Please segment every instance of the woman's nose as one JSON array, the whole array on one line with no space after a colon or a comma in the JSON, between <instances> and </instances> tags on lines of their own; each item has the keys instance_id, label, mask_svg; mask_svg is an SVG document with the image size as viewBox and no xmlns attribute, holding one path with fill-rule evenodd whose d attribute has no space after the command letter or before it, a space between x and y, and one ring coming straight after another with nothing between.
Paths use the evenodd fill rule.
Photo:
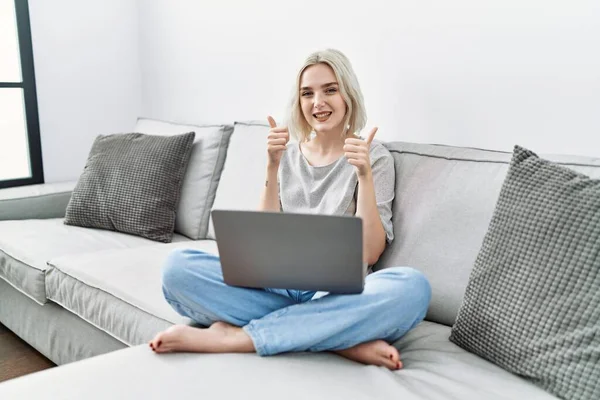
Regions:
<instances>
[{"instance_id":1,"label":"woman's nose","mask_svg":"<svg viewBox=\"0 0 600 400\"><path fill-rule=\"evenodd\" d=\"M320 94L316 93L314 97L314 103L316 107L320 106L324 104L324 97Z\"/></svg>"}]
</instances>

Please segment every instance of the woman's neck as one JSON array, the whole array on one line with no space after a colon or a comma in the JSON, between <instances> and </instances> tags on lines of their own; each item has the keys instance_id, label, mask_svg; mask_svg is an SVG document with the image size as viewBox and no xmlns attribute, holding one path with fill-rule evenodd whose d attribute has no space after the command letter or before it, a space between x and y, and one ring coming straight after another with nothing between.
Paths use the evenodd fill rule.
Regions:
<instances>
[{"instance_id":1,"label":"woman's neck","mask_svg":"<svg viewBox=\"0 0 600 400\"><path fill-rule=\"evenodd\" d=\"M343 152L343 147L345 143L345 138L341 136L341 132L335 132L331 131L329 132L316 132L316 135L308 142L312 152L316 153L320 156L326 156L334 154L338 154Z\"/></svg>"}]
</instances>

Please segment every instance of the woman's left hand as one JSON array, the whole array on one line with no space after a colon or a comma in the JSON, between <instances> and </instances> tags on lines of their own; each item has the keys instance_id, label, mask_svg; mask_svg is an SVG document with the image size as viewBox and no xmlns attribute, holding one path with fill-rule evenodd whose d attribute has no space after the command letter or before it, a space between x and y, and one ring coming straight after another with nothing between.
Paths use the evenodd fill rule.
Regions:
<instances>
[{"instance_id":1,"label":"woman's left hand","mask_svg":"<svg viewBox=\"0 0 600 400\"><path fill-rule=\"evenodd\" d=\"M343 148L346 157L349 163L355 166L357 174L359 178L369 176L371 173L371 167L369 154L371 143L378 129L376 126L371 131L366 140L355 138L348 138L345 140L345 144Z\"/></svg>"}]
</instances>

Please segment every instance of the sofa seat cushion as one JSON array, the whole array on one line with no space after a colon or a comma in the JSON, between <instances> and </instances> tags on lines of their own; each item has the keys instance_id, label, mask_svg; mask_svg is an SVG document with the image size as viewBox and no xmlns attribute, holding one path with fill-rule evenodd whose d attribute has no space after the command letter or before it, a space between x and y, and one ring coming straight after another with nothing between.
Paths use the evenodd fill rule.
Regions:
<instances>
[{"instance_id":1,"label":"sofa seat cushion","mask_svg":"<svg viewBox=\"0 0 600 400\"><path fill-rule=\"evenodd\" d=\"M48 268L46 263L49 259L64 255L91 252L109 249L119 249L145 246L157 243L148 239L127 234L103 230L78 227L65 225L62 219L45 219L39 220L0 221L0 276L18 290L40 304L44 304L47 300L45 289L45 272ZM173 241L189 241L183 235L175 235Z\"/></svg>"},{"instance_id":2,"label":"sofa seat cushion","mask_svg":"<svg viewBox=\"0 0 600 400\"><path fill-rule=\"evenodd\" d=\"M394 375L398 384L407 390L406 396L397 398L420 399L517 399L540 400L558 399L556 397L520 377L509 372L473 354L466 351L449 341L451 327L424 320L419 326L395 343L405 365L405 369Z\"/></svg>"},{"instance_id":3,"label":"sofa seat cushion","mask_svg":"<svg viewBox=\"0 0 600 400\"><path fill-rule=\"evenodd\" d=\"M32 375L24 379L15 379L0 385L0 398L46 398L77 399L136 398L187 398L198 397L196 389L201 388L201 398L234 399L280 399L285 392L285 399L338 399L369 400L373 399L438 400L458 399L463 400L557 400L552 395L482 359L459 348L447 340L450 330L444 326L425 322L396 343L403 356L405 367L398 371L390 371L382 367L361 365L331 353L291 353L268 357L260 357L255 354L196 354L192 353L154 354L146 344L114 352Z\"/></svg>"},{"instance_id":4,"label":"sofa seat cushion","mask_svg":"<svg viewBox=\"0 0 600 400\"><path fill-rule=\"evenodd\" d=\"M156 244L142 248L105 250L101 252L70 255L52 259L48 262L53 268L47 272L46 283L46 290L48 298L129 346L146 343L157 333L176 323L189 325L192 321L177 314L165 300L162 291L162 267L169 253L176 248L192 248L218 254L216 241L193 241L165 244Z\"/></svg>"}]
</instances>

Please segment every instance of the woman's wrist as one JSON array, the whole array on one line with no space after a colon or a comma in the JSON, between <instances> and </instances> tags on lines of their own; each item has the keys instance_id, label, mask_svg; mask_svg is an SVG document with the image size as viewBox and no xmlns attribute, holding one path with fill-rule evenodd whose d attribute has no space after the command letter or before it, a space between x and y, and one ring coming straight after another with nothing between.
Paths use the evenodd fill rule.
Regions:
<instances>
[{"instance_id":1,"label":"woman's wrist","mask_svg":"<svg viewBox=\"0 0 600 400\"><path fill-rule=\"evenodd\" d=\"M368 172L363 175L359 175L358 178L359 185L372 184L373 184L373 179L372 172L369 168Z\"/></svg>"},{"instance_id":2,"label":"woman's wrist","mask_svg":"<svg viewBox=\"0 0 600 400\"><path fill-rule=\"evenodd\" d=\"M268 164L267 167L265 179L265 187L269 187L269 183L277 183L278 177L278 165L272 165Z\"/></svg>"}]
</instances>

